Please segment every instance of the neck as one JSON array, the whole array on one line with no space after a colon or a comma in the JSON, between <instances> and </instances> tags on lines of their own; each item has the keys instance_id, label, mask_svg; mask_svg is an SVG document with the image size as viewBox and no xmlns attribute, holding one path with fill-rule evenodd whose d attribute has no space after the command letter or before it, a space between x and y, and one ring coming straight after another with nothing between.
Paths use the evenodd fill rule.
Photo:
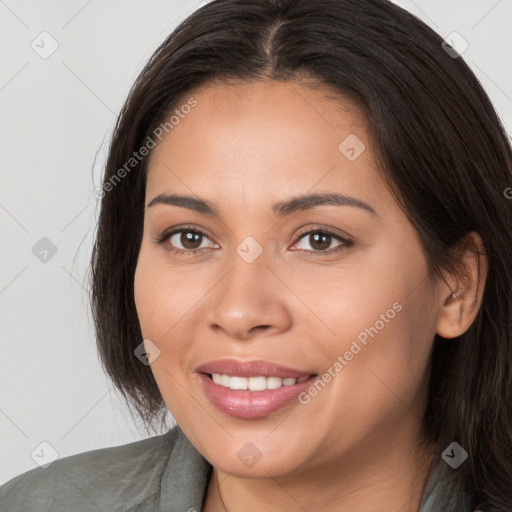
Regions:
<instances>
[{"instance_id":1,"label":"neck","mask_svg":"<svg viewBox=\"0 0 512 512\"><path fill-rule=\"evenodd\" d=\"M299 510L321 510L325 512L338 512L346 510L365 510L365 512L379 512L393 510L404 512L418 512L425 487L430 473L433 456L435 452L435 443L396 447L387 442L386 452L381 448L366 446L364 452L358 457L353 453L317 469L285 476L260 479L239 478L214 468L210 481L203 512L234 512L240 509L240 503L244 504L243 511L252 512L263 510L271 512L295 512Z\"/></svg>"}]
</instances>

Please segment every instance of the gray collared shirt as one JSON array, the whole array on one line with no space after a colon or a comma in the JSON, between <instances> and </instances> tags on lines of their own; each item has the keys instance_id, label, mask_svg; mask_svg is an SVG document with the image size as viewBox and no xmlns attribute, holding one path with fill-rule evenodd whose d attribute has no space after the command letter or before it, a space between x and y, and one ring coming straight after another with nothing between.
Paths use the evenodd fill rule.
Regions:
<instances>
[{"instance_id":1,"label":"gray collared shirt","mask_svg":"<svg viewBox=\"0 0 512 512\"><path fill-rule=\"evenodd\" d=\"M58 459L45 468L39 467L18 475L0 487L0 512L201 512L213 467L193 446L177 424L165 434L119 446L94 450ZM452 469L437 456L427 483L419 512L473 512L473 493L457 490L450 476Z\"/></svg>"}]
</instances>

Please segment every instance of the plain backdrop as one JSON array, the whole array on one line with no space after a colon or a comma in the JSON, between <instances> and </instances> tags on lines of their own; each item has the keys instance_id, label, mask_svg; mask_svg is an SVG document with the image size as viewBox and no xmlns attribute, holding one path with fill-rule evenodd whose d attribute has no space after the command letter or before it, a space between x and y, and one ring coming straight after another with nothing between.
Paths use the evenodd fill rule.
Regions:
<instances>
[{"instance_id":1,"label":"plain backdrop","mask_svg":"<svg viewBox=\"0 0 512 512\"><path fill-rule=\"evenodd\" d=\"M99 365L88 302L86 276L99 204L92 191L99 185L109 136L127 92L150 55L179 22L205 2L189 0L55 0L51 2L0 0L0 248L0 484L38 465L31 456L47 443L62 457L89 450L123 444L149 436L133 421L113 390ZM405 0L395 2L420 18L445 38L457 32L469 45L462 55L486 90L512 136L512 0Z\"/></svg>"}]
</instances>

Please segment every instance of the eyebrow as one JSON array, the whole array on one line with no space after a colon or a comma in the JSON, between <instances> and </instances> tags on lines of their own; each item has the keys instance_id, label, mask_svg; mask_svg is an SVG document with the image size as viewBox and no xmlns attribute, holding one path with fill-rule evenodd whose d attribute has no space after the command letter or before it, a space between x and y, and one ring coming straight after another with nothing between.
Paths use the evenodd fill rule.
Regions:
<instances>
[{"instance_id":1,"label":"eyebrow","mask_svg":"<svg viewBox=\"0 0 512 512\"><path fill-rule=\"evenodd\" d=\"M272 207L273 214L279 217L287 216L300 211L304 211L315 207L324 205L343 206L350 206L362 209L378 217L378 215L374 208L369 204L363 201L353 197L336 193L325 193L323 194L309 194L293 197L287 200L275 203ZM151 208L159 204L170 205L181 207L201 213L209 215L219 215L219 210L213 204L207 201L188 196L173 194L160 194L150 201L147 208Z\"/></svg>"}]
</instances>

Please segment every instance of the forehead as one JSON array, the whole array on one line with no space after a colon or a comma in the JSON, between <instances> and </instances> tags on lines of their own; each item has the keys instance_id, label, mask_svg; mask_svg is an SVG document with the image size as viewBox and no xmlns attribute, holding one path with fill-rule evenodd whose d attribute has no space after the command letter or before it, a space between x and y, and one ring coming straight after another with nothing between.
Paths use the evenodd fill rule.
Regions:
<instances>
[{"instance_id":1,"label":"forehead","mask_svg":"<svg viewBox=\"0 0 512 512\"><path fill-rule=\"evenodd\" d=\"M277 199L282 195L302 194L313 189L363 193L367 200L378 192L380 180L370 148L365 118L356 106L328 88L313 88L293 82L265 82L208 85L185 95L175 107L179 120L151 153L148 170L147 197L176 190L208 197L214 194L255 204L261 202L263 195ZM197 103L193 108L180 110L191 98Z\"/></svg>"}]
</instances>

